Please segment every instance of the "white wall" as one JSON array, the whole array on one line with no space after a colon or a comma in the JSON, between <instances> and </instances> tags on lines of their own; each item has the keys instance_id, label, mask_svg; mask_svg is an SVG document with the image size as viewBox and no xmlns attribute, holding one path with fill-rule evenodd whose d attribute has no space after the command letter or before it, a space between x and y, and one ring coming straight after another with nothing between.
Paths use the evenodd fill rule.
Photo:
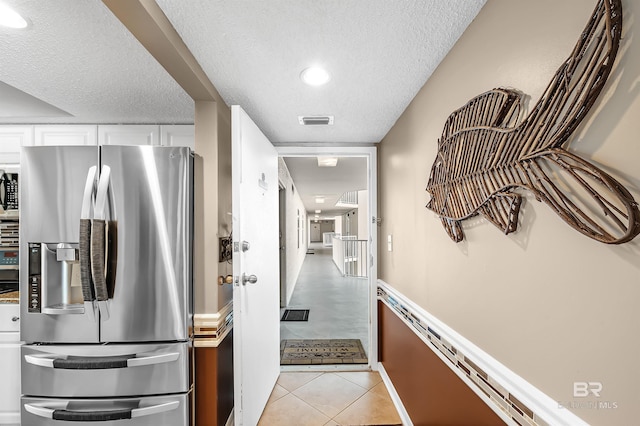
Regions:
<instances>
[{"instance_id":1,"label":"white wall","mask_svg":"<svg viewBox=\"0 0 640 426\"><path fill-rule=\"evenodd\" d=\"M315 221L316 220L311 220L313 221L310 221L309 229L310 235L309 241L312 242L321 242L322 240L321 225L320 223Z\"/></svg>"},{"instance_id":2,"label":"white wall","mask_svg":"<svg viewBox=\"0 0 640 426\"><path fill-rule=\"evenodd\" d=\"M337 234L342 234L343 230L343 216L337 216L334 218L335 226L334 224L334 229Z\"/></svg>"},{"instance_id":3,"label":"white wall","mask_svg":"<svg viewBox=\"0 0 640 426\"><path fill-rule=\"evenodd\" d=\"M619 246L610 246L583 236L561 220L551 209L528 194L523 204L518 231L508 236L480 217L463 223L466 240L457 244L451 241L436 216L424 207L429 199L425 189L444 124L449 114L477 95L495 87L514 87L531 96L531 109L563 61L569 56L595 5L597 0L490 0L381 143L379 161L380 237L384 242L389 234L393 234L393 252L380 249L378 276L558 402L583 401L573 396L573 382L598 381L604 385L599 402L616 402L617 409L572 408L574 413L593 425L638 424L640 369L638 365L640 318L640 238ZM640 79L640 47L639 30L640 1L623 0L624 26L620 49L611 76L598 100L570 143L569 150L599 166L621 181L640 202Z\"/></svg>"},{"instance_id":4,"label":"white wall","mask_svg":"<svg viewBox=\"0 0 640 426\"><path fill-rule=\"evenodd\" d=\"M348 235L352 236L356 236L358 232L358 215L359 217L358 209L354 209L342 215L342 221L341 234L344 236Z\"/></svg>"},{"instance_id":5,"label":"white wall","mask_svg":"<svg viewBox=\"0 0 640 426\"><path fill-rule=\"evenodd\" d=\"M286 195L286 240L285 244L286 258L286 303L288 304L292 295L307 251L308 243L308 220L304 206L283 159L279 157L279 181L285 187Z\"/></svg>"},{"instance_id":6,"label":"white wall","mask_svg":"<svg viewBox=\"0 0 640 426\"><path fill-rule=\"evenodd\" d=\"M321 220L320 222L321 232L322 234L327 233L334 232L334 220Z\"/></svg>"}]
</instances>

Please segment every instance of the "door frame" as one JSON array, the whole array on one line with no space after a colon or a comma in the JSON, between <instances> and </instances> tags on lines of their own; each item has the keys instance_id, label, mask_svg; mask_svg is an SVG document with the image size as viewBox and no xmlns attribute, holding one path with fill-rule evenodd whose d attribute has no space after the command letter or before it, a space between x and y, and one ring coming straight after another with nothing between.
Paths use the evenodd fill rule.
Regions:
<instances>
[{"instance_id":1,"label":"door frame","mask_svg":"<svg viewBox=\"0 0 640 426\"><path fill-rule=\"evenodd\" d=\"M377 225L378 220L377 203L377 147L369 145L363 146L313 146L285 145L273 144L280 157L315 157L320 156L343 157L362 157L367 159L367 179L369 195L368 204L369 217L367 219L370 239L369 254L371 262L368 279L369 295L369 316L370 320L369 329L368 367L374 371L378 371L378 334L377 293L378 232Z\"/></svg>"}]
</instances>

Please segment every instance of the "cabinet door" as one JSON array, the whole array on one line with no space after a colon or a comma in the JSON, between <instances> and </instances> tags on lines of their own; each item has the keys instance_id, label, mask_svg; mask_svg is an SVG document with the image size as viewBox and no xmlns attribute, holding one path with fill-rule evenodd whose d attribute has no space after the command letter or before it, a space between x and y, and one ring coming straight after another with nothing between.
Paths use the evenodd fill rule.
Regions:
<instances>
[{"instance_id":1,"label":"cabinet door","mask_svg":"<svg viewBox=\"0 0 640 426\"><path fill-rule=\"evenodd\" d=\"M20 316L20 308L19 304L7 303L0 303L0 333L11 332L19 332L20 328L19 318Z\"/></svg>"},{"instance_id":2,"label":"cabinet door","mask_svg":"<svg viewBox=\"0 0 640 426\"><path fill-rule=\"evenodd\" d=\"M0 333L0 364L2 367L2 378L0 381L0 424L19 424L20 420L20 410L21 380L20 373L21 369L20 362L20 349L21 345L19 341L18 333ZM14 340L10 343L6 340Z\"/></svg>"},{"instance_id":3,"label":"cabinet door","mask_svg":"<svg viewBox=\"0 0 640 426\"><path fill-rule=\"evenodd\" d=\"M98 145L160 145L159 125L98 125Z\"/></svg>"},{"instance_id":4,"label":"cabinet door","mask_svg":"<svg viewBox=\"0 0 640 426\"><path fill-rule=\"evenodd\" d=\"M195 148L194 129L194 125L160 125L161 141L161 145L165 146L184 147L188 147L193 151Z\"/></svg>"},{"instance_id":5,"label":"cabinet door","mask_svg":"<svg viewBox=\"0 0 640 426\"><path fill-rule=\"evenodd\" d=\"M53 146L72 145L97 145L97 125L51 125L43 126L37 125L34 129L35 138L34 145L49 145Z\"/></svg>"},{"instance_id":6,"label":"cabinet door","mask_svg":"<svg viewBox=\"0 0 640 426\"><path fill-rule=\"evenodd\" d=\"M7 164L19 164L20 160L20 146L33 145L33 126L0 126L0 163Z\"/></svg>"}]
</instances>

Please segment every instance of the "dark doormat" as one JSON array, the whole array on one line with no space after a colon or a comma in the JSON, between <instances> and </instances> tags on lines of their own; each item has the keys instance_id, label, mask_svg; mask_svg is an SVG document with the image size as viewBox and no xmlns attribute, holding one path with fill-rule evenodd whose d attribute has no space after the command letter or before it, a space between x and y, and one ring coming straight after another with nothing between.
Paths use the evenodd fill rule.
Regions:
<instances>
[{"instance_id":1,"label":"dark doormat","mask_svg":"<svg viewBox=\"0 0 640 426\"><path fill-rule=\"evenodd\" d=\"M309 309L286 309L280 321L308 321L309 313Z\"/></svg>"},{"instance_id":2,"label":"dark doormat","mask_svg":"<svg viewBox=\"0 0 640 426\"><path fill-rule=\"evenodd\" d=\"M359 339L290 339L281 341L281 365L326 364L367 364L368 360L361 343Z\"/></svg>"}]
</instances>

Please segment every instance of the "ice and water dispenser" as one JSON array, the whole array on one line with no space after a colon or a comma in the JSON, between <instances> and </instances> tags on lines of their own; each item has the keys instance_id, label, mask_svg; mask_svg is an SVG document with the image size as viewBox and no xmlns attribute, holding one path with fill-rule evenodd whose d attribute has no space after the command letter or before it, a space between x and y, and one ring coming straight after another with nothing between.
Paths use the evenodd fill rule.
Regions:
<instances>
[{"instance_id":1,"label":"ice and water dispenser","mask_svg":"<svg viewBox=\"0 0 640 426\"><path fill-rule=\"evenodd\" d=\"M29 300L28 311L32 313L63 314L84 313L84 305L80 275L80 268L78 252L78 244L60 243L29 243L29 250L28 274L29 278Z\"/></svg>"}]
</instances>

